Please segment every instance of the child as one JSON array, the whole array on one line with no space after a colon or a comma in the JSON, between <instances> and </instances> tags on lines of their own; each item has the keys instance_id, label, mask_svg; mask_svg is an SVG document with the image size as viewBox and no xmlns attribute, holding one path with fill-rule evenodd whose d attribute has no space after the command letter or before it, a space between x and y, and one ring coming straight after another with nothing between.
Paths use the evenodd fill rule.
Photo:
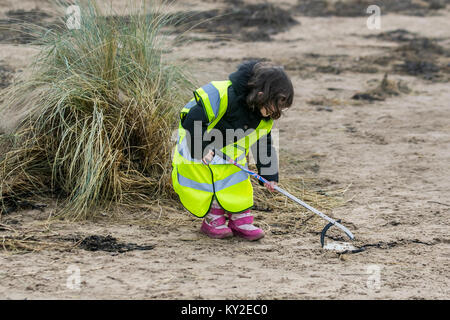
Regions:
<instances>
[{"instance_id":1,"label":"child","mask_svg":"<svg viewBox=\"0 0 450 320\"><path fill-rule=\"evenodd\" d=\"M214 81L194 91L194 97L181 111L177 146L174 153L172 177L174 188L185 208L198 217L205 217L200 230L211 238L227 238L234 234L248 240L258 240L265 236L263 230L253 225L253 217L249 210L253 205L253 191L249 176L238 168L214 154L214 149L218 149L246 167L246 157L250 148L255 159L259 174L271 182L265 186L272 191L278 180L278 162L276 153L272 145L271 130L274 119L279 119L282 111L292 106L294 92L292 83L282 68L264 62L250 61L241 64L236 72L232 73L227 81ZM230 220L226 226L226 216Z\"/></svg>"}]
</instances>

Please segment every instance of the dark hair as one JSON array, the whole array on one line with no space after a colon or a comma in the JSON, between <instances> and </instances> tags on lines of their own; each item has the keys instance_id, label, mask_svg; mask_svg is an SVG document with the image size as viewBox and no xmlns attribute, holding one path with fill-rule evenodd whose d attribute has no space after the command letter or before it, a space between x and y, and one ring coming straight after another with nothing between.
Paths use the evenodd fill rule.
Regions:
<instances>
[{"instance_id":1,"label":"dark hair","mask_svg":"<svg viewBox=\"0 0 450 320\"><path fill-rule=\"evenodd\" d=\"M248 82L248 87L249 93L246 99L247 104L252 111L260 110L264 107L269 108L271 112L270 117L273 119L280 119L282 110L288 108L292 105L294 93L293 84L281 66L275 66L266 62L259 62L254 65L251 76Z\"/></svg>"}]
</instances>

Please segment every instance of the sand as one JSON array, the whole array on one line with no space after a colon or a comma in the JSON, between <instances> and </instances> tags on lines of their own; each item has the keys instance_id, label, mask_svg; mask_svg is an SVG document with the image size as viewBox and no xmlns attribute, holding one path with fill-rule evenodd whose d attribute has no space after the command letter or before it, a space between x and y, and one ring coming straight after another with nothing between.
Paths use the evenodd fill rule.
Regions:
<instances>
[{"instance_id":1,"label":"sand","mask_svg":"<svg viewBox=\"0 0 450 320\"><path fill-rule=\"evenodd\" d=\"M201 221L184 212L162 211L138 212L114 221L106 219L76 223L56 222L49 225L46 233L49 239L78 235L111 235L121 241L154 246L151 250L137 250L122 252L47 249L16 255L2 250L2 237L10 231L0 228L0 299L330 299L450 299L449 258L450 164L450 91L446 77L430 80L400 72L389 72L389 80L406 82L411 92L388 97L383 101L357 101L350 99L355 93L365 91L379 83L389 66L369 64L377 69L371 72L353 72L352 68L363 65L365 57L389 56L399 43L367 36L404 28L423 37L436 38L441 47L450 50L450 7L422 17L393 13L382 15L382 30L369 30L366 26L367 17L306 17L299 14L293 16L299 23L282 32L270 35L271 41L246 42L240 41L196 41L173 48L172 56L194 66L193 71L200 83L223 79L246 57L264 58L285 66L293 81L296 94L293 107L276 124L280 137L280 156L308 159L314 165L301 174L322 181L324 190L348 188L345 196L348 203L328 213L342 221L356 236L358 245L366 245L367 250L354 254L339 254L321 249L317 229L308 228L308 222L276 225L267 216L278 212L256 212L256 221L266 230L266 237L258 242L247 242L237 238L226 240L211 240L199 232ZM45 230L46 220L54 211L56 204L50 203L44 210L23 210L4 215L1 223L17 230ZM21 72L37 49L25 44L0 43L0 63ZM28 10L42 2L25 0L19 6ZM1 14L11 9L13 1L0 3ZM178 4L181 11L191 2L195 8L201 8L199 0ZM326 97L325 109L308 102ZM206 1L208 10L224 5L220 2ZM1 128L11 126L10 118L2 117ZM335 68L319 72L316 68L318 64ZM295 5L296 1L285 1L280 5L285 8ZM290 173L297 174L301 170L291 163ZM448 60L442 55L438 63ZM289 164L281 159L281 165ZM295 212L290 214L294 222Z\"/></svg>"}]
</instances>

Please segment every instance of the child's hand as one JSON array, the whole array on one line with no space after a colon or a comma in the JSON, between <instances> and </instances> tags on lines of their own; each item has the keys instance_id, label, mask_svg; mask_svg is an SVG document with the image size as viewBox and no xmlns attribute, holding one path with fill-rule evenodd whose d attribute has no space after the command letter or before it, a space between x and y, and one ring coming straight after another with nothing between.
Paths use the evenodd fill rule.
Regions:
<instances>
[{"instance_id":1,"label":"child's hand","mask_svg":"<svg viewBox=\"0 0 450 320\"><path fill-rule=\"evenodd\" d=\"M205 164L209 164L209 162L211 162L214 157L214 153L211 149L202 159L202 162Z\"/></svg>"},{"instance_id":2,"label":"child's hand","mask_svg":"<svg viewBox=\"0 0 450 320\"><path fill-rule=\"evenodd\" d=\"M274 188L277 184L277 182L273 181L268 182L270 183L265 183L264 186L270 190L272 192L276 191L275 190Z\"/></svg>"}]
</instances>

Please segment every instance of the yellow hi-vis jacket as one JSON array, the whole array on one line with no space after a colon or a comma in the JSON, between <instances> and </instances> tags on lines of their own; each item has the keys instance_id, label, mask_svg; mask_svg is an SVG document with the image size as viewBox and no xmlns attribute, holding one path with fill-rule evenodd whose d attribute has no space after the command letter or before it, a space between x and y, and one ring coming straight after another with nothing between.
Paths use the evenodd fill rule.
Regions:
<instances>
[{"instance_id":1,"label":"yellow hi-vis jacket","mask_svg":"<svg viewBox=\"0 0 450 320\"><path fill-rule=\"evenodd\" d=\"M186 130L182 127L181 122L193 106L199 103L203 106L209 122L207 130L211 131L225 113L228 105L228 91L231 81L226 81L214 81L194 91L194 98L185 105L181 111L177 144L174 151L172 177L173 187L184 207L197 217L203 217L209 212L214 196L222 208L231 213L241 212L253 206L253 189L248 175L235 166L226 162L216 155L209 165L203 164L201 160L192 158L186 140ZM251 145L255 143L259 138L269 133L273 124L273 120L266 120L262 119L257 128L234 143L223 147L221 151L242 165L247 167L247 156Z\"/></svg>"}]
</instances>

